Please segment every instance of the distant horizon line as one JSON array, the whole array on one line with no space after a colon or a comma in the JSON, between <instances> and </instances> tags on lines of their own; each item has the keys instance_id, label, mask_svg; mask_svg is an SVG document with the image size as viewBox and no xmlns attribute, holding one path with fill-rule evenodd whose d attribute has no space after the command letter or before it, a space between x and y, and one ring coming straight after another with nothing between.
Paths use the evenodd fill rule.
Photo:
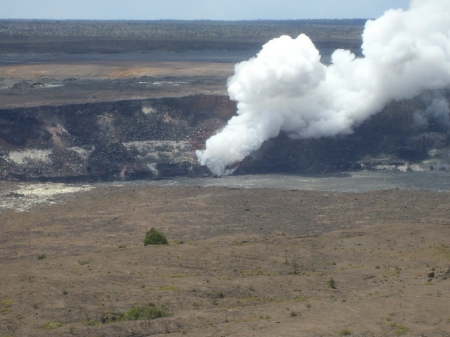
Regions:
<instances>
[{"instance_id":1,"label":"distant horizon line","mask_svg":"<svg viewBox=\"0 0 450 337\"><path fill-rule=\"evenodd\" d=\"M373 20L376 18L320 18L298 19L242 19L238 20L212 19L147 19L149 20L141 19L54 19L32 18L0 18L0 21L106 21L104 22L113 21L123 21L146 22L158 22L162 21L175 22L179 21L184 22L200 22L204 21L211 22L250 22L273 21L278 22L301 21L362 21Z\"/></svg>"}]
</instances>

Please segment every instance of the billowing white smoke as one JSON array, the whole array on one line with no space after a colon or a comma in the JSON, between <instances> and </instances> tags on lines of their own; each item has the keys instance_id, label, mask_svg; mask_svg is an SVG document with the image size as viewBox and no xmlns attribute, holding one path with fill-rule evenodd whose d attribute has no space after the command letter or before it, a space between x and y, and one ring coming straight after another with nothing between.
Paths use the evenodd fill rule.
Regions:
<instances>
[{"instance_id":1,"label":"billowing white smoke","mask_svg":"<svg viewBox=\"0 0 450 337\"><path fill-rule=\"evenodd\" d=\"M450 85L450 0L412 0L409 10L390 10L377 20L367 22L363 36L363 58L357 58L347 50L336 50L332 56L332 64L328 66L321 64L318 50L307 36L301 34L296 40L284 35L265 44L256 57L236 65L234 76L229 79L228 88L230 97L238 102L237 116L233 117L222 131L207 140L205 151L196 151L200 163L207 166L215 173L220 175L231 173L226 166L240 161L261 146L263 142L284 132L293 138L314 138L351 133L354 127L381 110L389 101L412 98L427 90L443 89Z\"/></svg>"}]
</instances>

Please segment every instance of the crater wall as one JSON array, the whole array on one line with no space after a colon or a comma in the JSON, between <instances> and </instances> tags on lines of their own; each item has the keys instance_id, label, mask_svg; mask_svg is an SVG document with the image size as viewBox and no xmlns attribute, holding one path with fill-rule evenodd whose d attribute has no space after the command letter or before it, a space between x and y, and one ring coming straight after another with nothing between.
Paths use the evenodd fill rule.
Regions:
<instances>
[{"instance_id":1,"label":"crater wall","mask_svg":"<svg viewBox=\"0 0 450 337\"><path fill-rule=\"evenodd\" d=\"M213 130L222 127L235 111L237 106L225 96L209 96L198 95L179 98L168 98L122 101L118 102L52 106L0 110L0 178L5 179L34 180L105 180L145 178L162 178L176 175L197 176L210 173L207 169L198 165L195 155L195 150L202 146Z\"/></svg>"},{"instance_id":2,"label":"crater wall","mask_svg":"<svg viewBox=\"0 0 450 337\"><path fill-rule=\"evenodd\" d=\"M206 167L200 166L195 155L195 150L204 148L206 139L223 126L235 113L237 105L226 96L204 95L193 95L182 97L133 100L111 102L10 109L0 110L0 179L12 180L69 181L120 180L145 178L162 179L177 176L199 177L212 174ZM415 124L414 113L422 108L423 103L418 99L391 103L380 113L356 128L352 135L328 138L303 140L292 140L283 135L269 141L239 164L236 174L277 173L293 173L314 174L366 169L381 170L448 170L450 161L450 139L447 127L433 120L421 125Z\"/></svg>"}]
</instances>

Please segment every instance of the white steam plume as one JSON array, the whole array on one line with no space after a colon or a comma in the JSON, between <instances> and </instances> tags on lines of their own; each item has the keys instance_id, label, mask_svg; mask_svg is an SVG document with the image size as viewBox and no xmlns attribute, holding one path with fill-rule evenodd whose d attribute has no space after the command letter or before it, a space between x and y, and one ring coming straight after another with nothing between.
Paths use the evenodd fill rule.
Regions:
<instances>
[{"instance_id":1,"label":"white steam plume","mask_svg":"<svg viewBox=\"0 0 450 337\"><path fill-rule=\"evenodd\" d=\"M421 125L428 125L430 122L430 118L439 121L443 125L449 127L450 125L450 108L449 103L440 91L432 91L423 93L420 97L427 106L426 110L420 111L415 111L413 116L416 124Z\"/></svg>"},{"instance_id":2,"label":"white steam plume","mask_svg":"<svg viewBox=\"0 0 450 337\"><path fill-rule=\"evenodd\" d=\"M336 50L332 56L332 64L328 66L321 64L318 50L307 36L301 34L296 40L284 35L265 44L256 57L235 66L235 75L229 79L228 88L230 98L238 102L237 116L233 117L222 131L207 140L205 150L196 152L200 163L207 166L215 173L221 175L228 173L227 166L240 161L261 146L263 142L284 132L293 138L314 138L351 133L354 127L381 110L389 101L412 98L426 90L443 89L450 85L450 0L411 0L409 10L390 10L377 20L367 22L363 36L363 58L357 59L350 51Z\"/></svg>"}]
</instances>

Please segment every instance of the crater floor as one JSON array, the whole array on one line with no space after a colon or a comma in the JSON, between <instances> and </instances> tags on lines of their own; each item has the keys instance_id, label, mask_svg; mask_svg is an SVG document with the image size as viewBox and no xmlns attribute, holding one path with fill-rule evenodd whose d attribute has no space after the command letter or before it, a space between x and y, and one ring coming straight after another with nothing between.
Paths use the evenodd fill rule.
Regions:
<instances>
[{"instance_id":1,"label":"crater floor","mask_svg":"<svg viewBox=\"0 0 450 337\"><path fill-rule=\"evenodd\" d=\"M334 336L350 332L355 336L386 336L407 335L449 336L450 326L448 295L450 258L449 192L385 190L360 193L274 189L243 189L235 187L157 186L130 184L112 186L108 184L70 194L55 194L45 203L20 210L6 209L1 210L0 262L3 270L0 294L0 335L32 336L122 336L126 335L143 336L255 336ZM100 323L105 314L128 311L136 305L150 302L169 311L172 316L153 320ZM169 237L169 246L143 246L143 237L152 226L162 231ZM51 185L39 188L24 187L7 198L27 198L33 193L42 196L49 188L62 193L63 187Z\"/></svg>"}]
</instances>

